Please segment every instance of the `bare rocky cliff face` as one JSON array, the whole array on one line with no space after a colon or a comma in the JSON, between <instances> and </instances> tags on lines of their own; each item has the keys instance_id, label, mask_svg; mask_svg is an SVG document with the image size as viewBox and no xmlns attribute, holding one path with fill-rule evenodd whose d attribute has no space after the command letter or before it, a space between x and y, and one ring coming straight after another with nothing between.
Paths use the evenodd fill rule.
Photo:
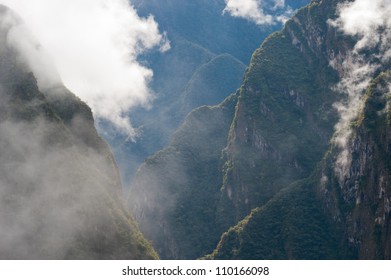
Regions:
<instances>
[{"instance_id":1,"label":"bare rocky cliff face","mask_svg":"<svg viewBox=\"0 0 391 280\"><path fill-rule=\"evenodd\" d=\"M342 175L335 170L338 154L338 148L334 147L328 155L321 172L319 189L324 202L324 207L331 213L335 223L344 228L345 238L350 246L355 250L359 258L366 259L391 259L390 230L390 214L391 210L390 203L391 194L390 185L390 145L391 141L390 126L390 103L389 99L390 91L389 86L391 79L390 72L385 72L373 80L366 92L365 99L365 104L358 120L354 125L353 135L349 143L348 152L352 159L346 173Z\"/></svg>"},{"instance_id":2,"label":"bare rocky cliff face","mask_svg":"<svg viewBox=\"0 0 391 280\"><path fill-rule=\"evenodd\" d=\"M59 83L42 85L42 78L38 83L32 66L26 60L26 53L22 53L10 40L24 25L12 11L1 5L0 13L0 183L0 259L149 259L158 257L150 245L142 236L131 216L125 208L121 196L121 185L117 168L107 144L99 137L94 127L94 119L88 106ZM37 42L36 51L41 48Z\"/></svg>"}]
</instances>

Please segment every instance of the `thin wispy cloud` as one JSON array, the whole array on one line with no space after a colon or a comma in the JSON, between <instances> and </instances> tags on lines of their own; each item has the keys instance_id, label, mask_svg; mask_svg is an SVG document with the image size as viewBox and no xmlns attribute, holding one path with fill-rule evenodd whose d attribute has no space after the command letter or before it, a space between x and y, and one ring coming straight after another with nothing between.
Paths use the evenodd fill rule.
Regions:
<instances>
[{"instance_id":1,"label":"thin wispy cloud","mask_svg":"<svg viewBox=\"0 0 391 280\"><path fill-rule=\"evenodd\" d=\"M335 88L346 96L345 100L334 105L340 114L340 119L335 128L334 143L341 149L336 163L336 171L342 181L349 170L352 160L352 156L349 149L353 133L351 124L358 116L362 110L363 106L363 95L371 80L376 72L381 66L381 62L386 62L390 60L391 56L391 20L389 16L391 13L391 0L375 0L371 1L363 0L355 0L357 1L341 3L338 7L338 18L328 22L333 26L345 34L353 37L357 41L352 50L344 57L331 61L331 65L335 68L340 68L342 75L341 81ZM371 50L371 56L366 54L367 50Z\"/></svg>"},{"instance_id":2,"label":"thin wispy cloud","mask_svg":"<svg viewBox=\"0 0 391 280\"><path fill-rule=\"evenodd\" d=\"M31 66L35 66L35 72L41 89L56 83L59 77L68 88L90 105L96 118L107 120L115 125L119 131L132 135L134 132L127 114L133 106L147 106L152 95L148 85L153 76L152 71L138 62L138 56L146 51L153 49L157 51L164 51L169 49L169 43L164 33L160 31L158 25L152 16L145 18L139 17L136 10L125 0L0 0L0 4L6 5L19 14L25 24L14 29L9 39L9 43L17 47L23 54ZM54 60L53 64L46 62L47 69L39 61L43 61L42 56L46 59L49 55ZM31 31L35 39L27 39L24 35ZM46 54L39 50L37 41L41 45ZM53 69L57 69L58 75L52 75Z\"/></svg>"}]
</instances>

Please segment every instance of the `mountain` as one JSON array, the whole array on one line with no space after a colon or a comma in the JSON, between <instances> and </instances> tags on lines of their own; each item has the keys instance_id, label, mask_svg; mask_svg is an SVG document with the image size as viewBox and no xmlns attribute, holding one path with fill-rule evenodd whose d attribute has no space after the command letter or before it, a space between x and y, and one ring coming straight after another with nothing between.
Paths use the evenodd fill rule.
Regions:
<instances>
[{"instance_id":1,"label":"mountain","mask_svg":"<svg viewBox=\"0 0 391 280\"><path fill-rule=\"evenodd\" d=\"M341 137L337 127L322 160L317 164L309 178L292 184L281 191L263 206L252 211L252 213L223 235L215 251L206 258L223 259L261 258L292 259L390 259L390 253L388 222L388 183L389 171L388 166L388 124L387 97L389 93L389 72L378 74L383 69L389 69L389 63L383 63L375 73L368 75L374 77L361 98L360 93L355 87L355 94L363 104L359 108L359 113L342 131L342 135L352 135L345 139L348 146L341 148L337 140ZM332 25L328 25L326 34L320 37L310 36L323 46L328 46L327 42L321 42L322 37L328 39L331 47L339 46L340 50L330 49L325 52L331 62L337 53L342 66L349 60L355 40L348 36L342 37ZM307 30L317 31L312 20L324 15L335 19L337 1L320 1L301 12L307 14L306 21L312 23ZM347 69L343 67L334 67L338 73L340 82L346 82ZM292 20L302 26L307 26L300 18L300 13ZM370 57L376 57L381 55L379 49L371 51ZM354 103L349 103L348 112L355 112ZM342 161L346 168L341 170L341 158L345 160L349 158L350 162ZM365 67L371 66L371 61L367 60ZM273 236L273 242L269 242ZM286 29L290 27L288 23Z\"/></svg>"},{"instance_id":2,"label":"mountain","mask_svg":"<svg viewBox=\"0 0 391 280\"><path fill-rule=\"evenodd\" d=\"M167 0L162 1L156 0L132 0L131 2L137 9L140 15L145 16L152 14L163 30L167 31L168 36L175 41L179 38L190 41L207 49L216 54L229 53L244 63L248 63L251 57L251 53L258 47L260 43L271 31L276 30L280 24L259 26L246 19L240 18L234 18L224 11L226 4L226 0L203 0L189 1ZM295 9L297 9L309 3L307 0L285 0L285 5ZM272 0L265 0L263 6L274 6L276 1ZM267 12L274 16L277 12L270 8Z\"/></svg>"},{"instance_id":3,"label":"mountain","mask_svg":"<svg viewBox=\"0 0 391 280\"><path fill-rule=\"evenodd\" d=\"M213 192L206 193L207 197L219 197L208 204L212 209L209 228L217 230L215 234L220 235L247 215L254 208L266 203L283 188L295 181L309 176L314 166L322 157L327 148L336 120L332 105L338 96L329 88L337 81L337 76L328 64L328 59L321 53L317 58L309 47L302 53L299 48L292 46L291 27L294 23L293 19L283 31L270 36L254 54L238 93L238 100L235 110L225 122L230 123L224 135L218 135L224 140L219 150L215 151L218 169L210 169L206 176L196 172L193 164L186 161L182 163L185 175L180 174L180 178L194 178L181 183L175 190L188 188L199 190L198 181L216 182ZM147 160L136 176L130 192L131 204L151 194L144 189L151 184L140 181L140 176L148 177L155 170L165 169L165 161L159 161L152 166ZM158 218L152 214L137 218L142 229L152 223L152 220L173 220L172 213L163 214ZM176 241L178 244L190 236L197 235L197 240L193 244L204 243L205 231L197 231ZM173 184L160 178L156 181L154 189L171 189ZM174 196L177 211L188 211L183 198ZM196 146L208 147L213 140L211 137L197 138ZM170 253L160 250L160 242L153 242L162 257L173 257ZM165 228L179 229L182 225L174 220L170 225L165 224ZM190 220L202 219L203 215L193 214ZM209 118L203 126L209 126L214 123ZM185 257L194 250L188 249L181 257ZM148 231L143 231L151 240L155 240ZM132 211L139 213L143 211L131 207ZM198 126L189 129L189 131L197 131ZM198 160L199 151L192 156ZM176 176L170 175L171 180L175 180ZM188 225L188 232L192 230L192 226ZM222 126L217 124L216 130ZM160 203L150 203L156 206ZM205 247L204 254L208 253ZM207 198L200 196L201 200Z\"/></svg>"},{"instance_id":4,"label":"mountain","mask_svg":"<svg viewBox=\"0 0 391 280\"><path fill-rule=\"evenodd\" d=\"M389 97L390 72L384 72L371 81L364 97L365 102L360 115L355 124L349 150L353 158L348 173L341 177L336 166L340 155L338 146L331 145L325 156L310 178L286 188L262 207L253 210L251 214L223 235L217 249L206 258L223 259L271 259L357 259L390 259L389 202L389 182L390 178L389 147L390 140L389 127L390 114L386 109L389 105ZM273 242L270 242L270 235L274 235Z\"/></svg>"},{"instance_id":5,"label":"mountain","mask_svg":"<svg viewBox=\"0 0 391 280\"><path fill-rule=\"evenodd\" d=\"M134 220L125 207L122 197L122 189L118 169L108 146L97 133L90 108L60 83L44 85L41 74L34 72L35 66L40 67L48 61L32 60L36 64L31 64L11 39L21 34L26 47L30 35L19 31L26 29L17 15L4 6L0 7L0 127L0 259L154 259L158 256L141 234ZM42 50L38 43L32 42L36 51Z\"/></svg>"},{"instance_id":6,"label":"mountain","mask_svg":"<svg viewBox=\"0 0 391 280\"><path fill-rule=\"evenodd\" d=\"M239 90L231 98L237 99L234 111L218 124L211 119L202 125L213 131L223 127L229 128L220 132L225 135L206 135L201 139L174 138L170 145L147 160L137 174L131 188L130 201L144 201L134 208L141 228L152 241L163 258L185 258L202 257L212 259L373 259L390 258L389 207L389 116L389 63L384 45L388 38L385 27L380 27L373 32L380 32L378 44L361 47L364 41L359 34L346 33L338 25L343 2L335 0L313 1L290 19L282 30L269 36L254 53ZM189 122L198 109L190 114L178 133L184 133L184 126L190 138L200 126ZM214 156L215 167L200 171L196 166L208 166L204 161L205 155ZM195 212L193 204L204 200L207 204ZM148 188L152 187L163 201L155 200ZM143 181L149 174L156 174L153 183ZM220 142L218 150L210 149L218 138ZM170 169L167 163L177 163L178 167ZM164 232L156 240L154 232ZM174 147L185 145L186 150L179 150ZM204 220L208 221L208 226L200 226ZM224 106L225 102L209 110ZM188 152L192 152L190 157L183 157ZM213 188L209 188L209 182L213 182ZM222 235L217 243L216 235ZM198 248L203 241L206 246Z\"/></svg>"},{"instance_id":7,"label":"mountain","mask_svg":"<svg viewBox=\"0 0 391 280\"><path fill-rule=\"evenodd\" d=\"M153 1L131 0L141 17L152 15L159 24L159 29L166 34L171 43L171 49L163 53L153 52L138 58L155 73L150 85L155 96L150 108L140 108L129 113L133 124L139 133L132 142L127 135L121 135L111 130L107 125L101 124L100 133L110 144L117 160L126 190L132 179L134 174L145 159L169 144L175 131L180 125L191 110L203 105L217 105L239 88L247 65L253 52L267 35L281 27L281 22L268 26L259 26L247 20L233 17L223 12L225 5L225 0L208 1L204 0L175 0ZM307 3L307 0L286 2L291 6L296 9Z\"/></svg>"},{"instance_id":8,"label":"mountain","mask_svg":"<svg viewBox=\"0 0 391 280\"><path fill-rule=\"evenodd\" d=\"M147 238L153 241L154 247L162 258L169 259L194 259L205 254L215 246L223 230L217 228L215 215L220 192L221 177L220 164L221 150L226 146L226 136L229 130L230 122L234 115L237 96L233 94L218 106L213 107L203 106L190 113L183 124L174 135L170 145L146 160L137 173L134 183L131 187L128 204L140 225L140 228ZM209 143L204 143L207 138Z\"/></svg>"}]
</instances>

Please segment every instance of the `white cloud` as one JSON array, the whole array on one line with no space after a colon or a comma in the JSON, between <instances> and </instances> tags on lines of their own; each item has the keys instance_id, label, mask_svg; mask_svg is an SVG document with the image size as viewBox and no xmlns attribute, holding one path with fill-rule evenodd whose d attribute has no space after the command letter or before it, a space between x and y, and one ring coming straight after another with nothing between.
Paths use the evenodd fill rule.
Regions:
<instances>
[{"instance_id":1,"label":"white cloud","mask_svg":"<svg viewBox=\"0 0 391 280\"><path fill-rule=\"evenodd\" d=\"M331 61L331 65L340 70L342 74L341 82L337 85L337 89L346 96L346 100L335 105L340 115L340 119L335 128L336 132L334 138L334 142L340 149L340 153L337 159L336 167L336 171L342 181L347 174L350 167L352 157L349 148L353 132L350 124L356 119L362 110L363 104L363 95L371 80L376 72L381 66L378 61L387 62L391 59L391 20L390 16L391 12L391 0L356 0L352 2L347 2L339 5L337 10L338 14L338 19L328 22L347 35L356 37L357 41L354 47L347 56Z\"/></svg>"},{"instance_id":2,"label":"white cloud","mask_svg":"<svg viewBox=\"0 0 391 280\"><path fill-rule=\"evenodd\" d=\"M273 17L269 15L265 15L261 7L261 2L254 0L226 0L226 6L223 12L227 12L235 17L239 17L247 19L256 23L260 25L268 24L269 25L273 23Z\"/></svg>"},{"instance_id":3,"label":"white cloud","mask_svg":"<svg viewBox=\"0 0 391 280\"><path fill-rule=\"evenodd\" d=\"M373 48L380 45L384 51L386 49L390 46L390 33L389 29L391 28L391 0L355 0L357 1L340 4L338 8L339 14L339 18L335 21L332 22L332 24L342 30L346 34L359 37L360 38L355 48L356 52L365 48Z\"/></svg>"},{"instance_id":4,"label":"white cloud","mask_svg":"<svg viewBox=\"0 0 391 280\"><path fill-rule=\"evenodd\" d=\"M285 0L225 0L226 6L223 13L228 13L232 16L246 19L255 23L258 25L272 25L278 22L286 22L288 14L286 12L291 13L292 9L290 7L286 8L285 4ZM275 13L276 15L269 14L266 10ZM279 11L278 13L275 11Z\"/></svg>"},{"instance_id":5,"label":"white cloud","mask_svg":"<svg viewBox=\"0 0 391 280\"><path fill-rule=\"evenodd\" d=\"M159 33L158 26L153 17L141 18L127 0L0 0L0 4L8 6L19 14L36 39L53 59L62 81L68 88L91 106L95 117L105 119L116 125L122 132L131 134L133 132L127 113L133 106L147 105L151 98L151 94L148 85L153 75L152 71L139 63L137 59L138 55L149 49L157 47L162 51L169 49L169 44L164 34ZM24 52L31 65L40 65L35 70L42 69L43 65L37 62L37 46L34 40L25 40L26 27L20 27L19 31L10 36L10 42ZM48 80L55 79L55 75L49 76L45 82L41 77L40 86L48 85Z\"/></svg>"},{"instance_id":6,"label":"white cloud","mask_svg":"<svg viewBox=\"0 0 391 280\"><path fill-rule=\"evenodd\" d=\"M333 142L340 148L340 152L337 158L336 165L336 171L342 182L348 172L351 164L352 158L349 148L351 144L350 142L352 138L353 132L351 125L354 120L356 120L362 110L364 105L362 97L374 74L379 65L369 63L363 56L352 53L345 57L341 66L344 73L340 82L335 89L346 96L346 98L339 102L334 104L334 106L337 110L340 118L338 122L335 126L335 132Z\"/></svg>"},{"instance_id":7,"label":"white cloud","mask_svg":"<svg viewBox=\"0 0 391 280\"><path fill-rule=\"evenodd\" d=\"M284 8L285 6L285 0L275 0L274 6L273 9L275 9Z\"/></svg>"},{"instance_id":8,"label":"white cloud","mask_svg":"<svg viewBox=\"0 0 391 280\"><path fill-rule=\"evenodd\" d=\"M18 59L29 67L33 71L38 82L39 87L43 90L47 90L49 88L61 83L61 79L58 73L51 57L43 49L36 39L32 36L31 32L23 23L23 22L12 13L6 13L1 15L0 22L1 27L8 32L6 36L6 43L18 51Z\"/></svg>"}]
</instances>

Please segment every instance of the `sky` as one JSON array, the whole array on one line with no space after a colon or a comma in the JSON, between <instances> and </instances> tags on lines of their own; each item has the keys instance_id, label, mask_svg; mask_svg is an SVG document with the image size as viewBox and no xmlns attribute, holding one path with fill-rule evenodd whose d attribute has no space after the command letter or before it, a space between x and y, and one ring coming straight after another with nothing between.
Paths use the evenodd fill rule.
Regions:
<instances>
[{"instance_id":1,"label":"sky","mask_svg":"<svg viewBox=\"0 0 391 280\"><path fill-rule=\"evenodd\" d=\"M60 79L64 85L77 95L91 107L96 118L101 118L109 121L121 132L134 136L134 130L127 115L130 109L136 106L148 106L153 97L153 93L149 90L149 83L153 77L153 72L137 60L139 55L147 51L165 51L169 49L169 41L152 16L145 18L139 17L136 10L125 0L0 0L0 3L12 8L22 19L25 25L19 25L13 29L9 37L9 43L18 49L25 57L37 77L40 89L44 90L56 83Z\"/></svg>"}]
</instances>

